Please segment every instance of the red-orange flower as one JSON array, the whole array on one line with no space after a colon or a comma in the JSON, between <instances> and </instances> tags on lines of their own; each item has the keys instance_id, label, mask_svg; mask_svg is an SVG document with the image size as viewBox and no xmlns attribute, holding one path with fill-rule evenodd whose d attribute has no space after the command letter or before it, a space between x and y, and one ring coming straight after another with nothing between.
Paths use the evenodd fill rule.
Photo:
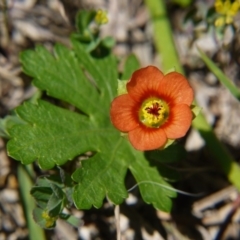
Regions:
<instances>
[{"instance_id":1,"label":"red-orange flower","mask_svg":"<svg viewBox=\"0 0 240 240\"><path fill-rule=\"evenodd\" d=\"M179 73L175 72L172 72L165 75L157 68L153 66L149 66L135 71L126 86L128 94L123 94L115 98L112 103L110 112L111 120L114 126L122 132L128 133L129 140L135 149L143 151L157 149L163 147L167 140L168 139L175 139L183 137L190 127L192 119L192 113L190 107L193 100L193 91L185 77Z\"/></svg>"}]
</instances>

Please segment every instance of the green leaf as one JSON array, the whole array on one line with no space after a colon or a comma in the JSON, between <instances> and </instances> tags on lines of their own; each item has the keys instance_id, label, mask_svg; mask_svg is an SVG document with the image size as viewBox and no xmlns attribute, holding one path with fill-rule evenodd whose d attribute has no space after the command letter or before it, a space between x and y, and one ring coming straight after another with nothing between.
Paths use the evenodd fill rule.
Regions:
<instances>
[{"instance_id":1,"label":"green leaf","mask_svg":"<svg viewBox=\"0 0 240 240\"><path fill-rule=\"evenodd\" d=\"M127 90L126 85L128 81L129 80L118 80L118 86L117 93L118 91L118 96L123 94L127 94Z\"/></svg>"},{"instance_id":2,"label":"green leaf","mask_svg":"<svg viewBox=\"0 0 240 240\"><path fill-rule=\"evenodd\" d=\"M42 218L42 216L43 210L39 208L35 208L33 211L33 217L35 221L40 227L45 228L46 228L46 220Z\"/></svg>"},{"instance_id":3,"label":"green leaf","mask_svg":"<svg viewBox=\"0 0 240 240\"><path fill-rule=\"evenodd\" d=\"M53 217L57 216L62 212L64 205L65 200L66 198L64 193L61 188L57 185L53 183L46 178L41 178L41 179L37 181L38 186L34 186L31 190L30 192L35 199L37 203L37 204L41 209L46 210L49 216Z\"/></svg>"},{"instance_id":4,"label":"green leaf","mask_svg":"<svg viewBox=\"0 0 240 240\"><path fill-rule=\"evenodd\" d=\"M124 70L122 75L121 78L123 80L118 80L118 87L117 91L118 95L124 94L127 93L126 85L128 81L131 77L132 73L140 67L140 64L138 60L134 54L130 54L132 55L129 55L125 62L124 66Z\"/></svg>"},{"instance_id":5,"label":"green leaf","mask_svg":"<svg viewBox=\"0 0 240 240\"><path fill-rule=\"evenodd\" d=\"M167 148L172 145L175 141L174 139L167 139L167 141L164 146L159 149L161 150L165 150L163 149Z\"/></svg>"},{"instance_id":6,"label":"green leaf","mask_svg":"<svg viewBox=\"0 0 240 240\"><path fill-rule=\"evenodd\" d=\"M98 90L100 91L101 97L101 102L95 102L95 105L98 106L98 111L101 111L101 114L106 114L106 116L109 116L109 108L111 100L116 96L117 86L117 80L118 76L117 69L117 60L115 56L111 55L99 59L95 58L91 58L87 52L85 51L83 46L76 41L73 40L74 49L79 61L79 64L87 71L87 75L89 76L91 80L95 82L96 86L99 86ZM100 110L105 107L107 107L104 112ZM85 93L86 96L92 96Z\"/></svg>"},{"instance_id":7,"label":"green leaf","mask_svg":"<svg viewBox=\"0 0 240 240\"><path fill-rule=\"evenodd\" d=\"M137 161L135 161L129 166L130 170L137 181L142 196L144 201L149 204L151 204L156 208L168 212L170 211L172 206L172 202L170 198L176 197L176 193L174 189L167 183L164 180L159 173L156 167L150 165L149 163L142 155L138 154L138 156Z\"/></svg>"},{"instance_id":8,"label":"green leaf","mask_svg":"<svg viewBox=\"0 0 240 240\"><path fill-rule=\"evenodd\" d=\"M68 172L67 172L63 169L60 167L58 167L59 173L59 175L52 176L48 177L48 180L52 181L56 184L59 185L60 182L62 187L64 184L65 186L70 187L73 185L73 181L71 177Z\"/></svg>"},{"instance_id":9,"label":"green leaf","mask_svg":"<svg viewBox=\"0 0 240 240\"><path fill-rule=\"evenodd\" d=\"M107 48L110 49L113 47L114 47L115 43L115 39L112 37L108 36L104 38L103 38L101 42L102 45Z\"/></svg>"},{"instance_id":10,"label":"green leaf","mask_svg":"<svg viewBox=\"0 0 240 240\"><path fill-rule=\"evenodd\" d=\"M50 186L53 192L56 197L56 198L60 199L63 198L64 194L60 187L55 184L54 184L50 182L49 181L49 186Z\"/></svg>"},{"instance_id":11,"label":"green leaf","mask_svg":"<svg viewBox=\"0 0 240 240\"><path fill-rule=\"evenodd\" d=\"M36 209L33 209L33 217L36 223L41 227L47 229L51 229L55 227L57 218L55 217L50 217L46 211L42 209L38 208L34 208Z\"/></svg>"},{"instance_id":12,"label":"green leaf","mask_svg":"<svg viewBox=\"0 0 240 240\"><path fill-rule=\"evenodd\" d=\"M202 109L202 108L196 105L192 104L191 106L191 110L193 115L193 119L195 119L200 113Z\"/></svg>"},{"instance_id":13,"label":"green leaf","mask_svg":"<svg viewBox=\"0 0 240 240\"><path fill-rule=\"evenodd\" d=\"M238 89L238 87L234 85L232 81L219 69L213 61L209 58L208 57L201 49L198 49L201 57L204 62L211 71L219 80L231 93L232 95L240 101L240 89Z\"/></svg>"},{"instance_id":14,"label":"green leaf","mask_svg":"<svg viewBox=\"0 0 240 240\"><path fill-rule=\"evenodd\" d=\"M86 48L88 52L92 52L93 51L98 47L100 43L100 39L98 37L97 39L92 41L88 44L87 48Z\"/></svg>"},{"instance_id":15,"label":"green leaf","mask_svg":"<svg viewBox=\"0 0 240 240\"><path fill-rule=\"evenodd\" d=\"M178 144L174 144L168 147L163 150L158 150L150 151L146 152L146 155L147 159L154 160L158 161L162 163L167 163L179 161L185 158L186 156L186 151L182 145Z\"/></svg>"},{"instance_id":16,"label":"green leaf","mask_svg":"<svg viewBox=\"0 0 240 240\"><path fill-rule=\"evenodd\" d=\"M77 228L82 224L83 224L82 220L72 215L67 214L63 213L61 213L59 217L62 219L63 219L67 222L73 226Z\"/></svg>"},{"instance_id":17,"label":"green leaf","mask_svg":"<svg viewBox=\"0 0 240 240\"><path fill-rule=\"evenodd\" d=\"M45 208L45 204L47 203L49 199L52 194L52 191L50 187L41 187L36 186L32 187L32 188L30 192L33 197L38 201L36 202L40 202L44 203L44 205L40 205L44 207L41 208Z\"/></svg>"},{"instance_id":18,"label":"green leaf","mask_svg":"<svg viewBox=\"0 0 240 240\"><path fill-rule=\"evenodd\" d=\"M124 179L126 174L127 168L127 160L126 156L130 157L131 152L129 152L128 145L122 144L124 139L119 138L115 140L115 145L113 149L109 149L104 153L95 155L94 157L88 160L82 162L82 167L75 171L73 175L73 180L80 183L76 187L74 195L75 205L80 208L89 209L92 205L97 208L101 207L103 199L106 194L111 201L116 204L120 204L128 195L126 189L124 185ZM98 194L94 194L97 189ZM109 146L109 143L106 144Z\"/></svg>"},{"instance_id":19,"label":"green leaf","mask_svg":"<svg viewBox=\"0 0 240 240\"><path fill-rule=\"evenodd\" d=\"M73 51L69 51L67 48L57 44L54 49L54 57L43 47L38 46L35 51L28 50L22 53L20 58L23 64L23 70L31 76L34 76L33 84L40 89L47 91L48 95L65 101L75 106L86 114L89 114L101 111L96 102L98 102L100 106L104 105L105 98L99 99L98 90L90 80L87 77L79 66L79 62L77 60ZM92 64L96 64L96 62L92 62Z\"/></svg>"},{"instance_id":20,"label":"green leaf","mask_svg":"<svg viewBox=\"0 0 240 240\"><path fill-rule=\"evenodd\" d=\"M76 17L76 27L79 33L84 36L87 37L88 37L87 32L88 34L88 29L89 25L93 20L96 14L96 11L90 11L83 10L79 11Z\"/></svg>"},{"instance_id":21,"label":"green leaf","mask_svg":"<svg viewBox=\"0 0 240 240\"><path fill-rule=\"evenodd\" d=\"M192 2L192 0L172 0L172 2L173 2L180 5L181 7L185 7L189 6Z\"/></svg>"},{"instance_id":22,"label":"green leaf","mask_svg":"<svg viewBox=\"0 0 240 240\"><path fill-rule=\"evenodd\" d=\"M51 169L55 164L62 165L69 159L73 158L77 155L88 150L88 142L84 134L91 126L87 121L85 116L60 108L44 101L39 101L37 105L27 102L16 110L17 114L30 123L23 125L18 125L10 129L10 135L15 136L8 143L8 147L9 155L16 159L20 159L23 164L28 164L37 159L42 169ZM92 134L96 133L92 128Z\"/></svg>"},{"instance_id":23,"label":"green leaf","mask_svg":"<svg viewBox=\"0 0 240 240\"><path fill-rule=\"evenodd\" d=\"M7 144L9 155L26 165L37 160L41 168L46 169L52 168L56 165L61 165L81 154L90 151L94 154L91 158L80 162L80 167L73 173L72 177L76 184L73 195L73 200L76 206L81 209L90 209L93 205L97 208L101 207L103 200L106 196L115 204L121 204L128 195L124 182L126 173L130 165L137 182L144 180L157 181L162 184L166 185L155 166L149 166L144 154L133 149L127 138L121 137L121 133L113 127L110 120L109 111L111 102L117 94L117 82L118 74L116 57L110 54L100 58L92 57L81 44L73 38L72 43L73 47L72 51L58 44L54 48L53 55L44 48L39 46L34 50L24 51L21 56L24 72L33 77L33 84L49 95L60 100L68 103L72 105L71 109L76 110L76 112L61 108L42 100L34 102L26 102L15 110L19 118L26 122L24 125L14 125L9 131L11 139ZM53 210L57 215L65 203L65 194L71 194L72 187L63 195L56 190L63 181L50 179L48 184L43 180L39 180L39 186L44 187L48 186L54 195L50 195L50 205L44 205L48 193L45 192L41 203L47 212L43 212L46 219L49 226L56 220L51 218L49 210ZM143 198L148 203L152 203L156 207L168 211L172 203L170 199L174 194L164 190L159 190L159 186L151 183L149 188L145 188L140 182L140 187ZM130 76L131 72L138 66L135 57L130 57L127 61L124 76ZM32 191L37 197L43 189L39 188ZM67 196L68 200L72 201L71 197ZM52 185L58 186L54 190Z\"/></svg>"},{"instance_id":24,"label":"green leaf","mask_svg":"<svg viewBox=\"0 0 240 240\"><path fill-rule=\"evenodd\" d=\"M54 194L52 194L47 204L46 209L49 213L49 214L51 217L55 217L59 215L62 211L64 206L63 203L63 199L60 198L60 199Z\"/></svg>"},{"instance_id":25,"label":"green leaf","mask_svg":"<svg viewBox=\"0 0 240 240\"><path fill-rule=\"evenodd\" d=\"M16 125L20 124L24 124L24 120L23 122L19 117L12 115L14 116L9 115L2 119L0 119L0 137L9 138L10 138L9 133L9 129L15 125L16 123Z\"/></svg>"},{"instance_id":26,"label":"green leaf","mask_svg":"<svg viewBox=\"0 0 240 240\"><path fill-rule=\"evenodd\" d=\"M46 209L48 212L50 216L57 216L62 212L64 205L65 195L60 187L59 187L55 184L49 183L51 184L49 184L51 188L53 193L50 197L47 204Z\"/></svg>"},{"instance_id":27,"label":"green leaf","mask_svg":"<svg viewBox=\"0 0 240 240\"><path fill-rule=\"evenodd\" d=\"M121 78L123 80L128 80L130 79L133 72L140 68L140 64L138 60L134 54L132 54L127 57L129 58L127 58L124 66L124 70Z\"/></svg>"},{"instance_id":28,"label":"green leaf","mask_svg":"<svg viewBox=\"0 0 240 240\"><path fill-rule=\"evenodd\" d=\"M50 176L46 176L48 177L44 176L38 177L36 182L36 186L41 187L46 187L50 188L50 183L52 183L60 187L64 187L64 185L61 181L61 180L60 176L52 175Z\"/></svg>"}]
</instances>

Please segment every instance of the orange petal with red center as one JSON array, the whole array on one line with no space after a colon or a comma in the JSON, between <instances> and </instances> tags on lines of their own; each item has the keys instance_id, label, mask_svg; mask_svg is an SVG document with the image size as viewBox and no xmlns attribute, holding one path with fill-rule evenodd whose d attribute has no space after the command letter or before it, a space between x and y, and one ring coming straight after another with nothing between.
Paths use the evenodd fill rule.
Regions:
<instances>
[{"instance_id":1,"label":"orange petal with red center","mask_svg":"<svg viewBox=\"0 0 240 240\"><path fill-rule=\"evenodd\" d=\"M192 113L189 106L185 104L179 104L181 105L176 105L171 108L170 111L170 115L167 123L161 127L164 129L164 130L167 136L167 138L174 139L180 138L184 136L187 132L191 125L192 119Z\"/></svg>"},{"instance_id":2,"label":"orange petal with red center","mask_svg":"<svg viewBox=\"0 0 240 240\"><path fill-rule=\"evenodd\" d=\"M139 125L138 118L138 114L136 109L137 105L134 101L128 94L124 94L117 97L112 101L110 110L110 114L111 120L114 126L118 129L123 132L127 132L134 129L135 128Z\"/></svg>"},{"instance_id":3,"label":"orange petal with red center","mask_svg":"<svg viewBox=\"0 0 240 240\"><path fill-rule=\"evenodd\" d=\"M162 80L164 76L162 72L157 68L153 66L147 66L149 67L139 69L133 73L131 78L129 82L127 84L127 90L131 97L137 101L141 100L145 97L149 97L150 94L150 98L152 93L156 93L159 88L160 81Z\"/></svg>"},{"instance_id":4,"label":"orange petal with red center","mask_svg":"<svg viewBox=\"0 0 240 240\"><path fill-rule=\"evenodd\" d=\"M128 137L129 135L129 140L135 149L142 151L151 150L157 149L161 147L166 143L167 139L165 132L161 129L160 128L156 129L151 129L140 126L139 127L129 132Z\"/></svg>"},{"instance_id":5,"label":"orange petal with red center","mask_svg":"<svg viewBox=\"0 0 240 240\"><path fill-rule=\"evenodd\" d=\"M159 87L159 94L167 97L174 102L171 103L176 104L186 104L190 106L193 101L194 95L193 90L189 84L187 80L182 74L176 72L172 72L168 74L164 76L164 77L161 81Z\"/></svg>"}]
</instances>

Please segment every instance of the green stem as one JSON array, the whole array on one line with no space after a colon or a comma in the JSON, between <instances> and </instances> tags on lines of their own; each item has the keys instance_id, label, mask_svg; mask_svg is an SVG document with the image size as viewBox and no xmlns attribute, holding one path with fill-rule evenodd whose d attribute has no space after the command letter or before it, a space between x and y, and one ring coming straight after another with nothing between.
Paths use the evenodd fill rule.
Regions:
<instances>
[{"instance_id":1,"label":"green stem","mask_svg":"<svg viewBox=\"0 0 240 240\"><path fill-rule=\"evenodd\" d=\"M18 167L18 178L21 196L23 204L29 232L29 239L32 240L43 240L47 239L45 237L44 230L34 222L32 214L32 212L35 206L35 203L33 198L30 194L30 190L31 190L33 184L30 176L32 175L31 169L28 168L19 164Z\"/></svg>"},{"instance_id":2,"label":"green stem","mask_svg":"<svg viewBox=\"0 0 240 240\"><path fill-rule=\"evenodd\" d=\"M161 60L161 64L164 72L166 72L173 68L178 72L179 72L183 73L183 69L181 63L180 65L179 59L173 38L173 35L170 23L167 14L165 6L164 0L159 1L151 0L145 0L145 2L148 8L149 8L150 14L152 20L154 33L154 40L157 51L160 53Z\"/></svg>"},{"instance_id":3,"label":"green stem","mask_svg":"<svg viewBox=\"0 0 240 240\"><path fill-rule=\"evenodd\" d=\"M210 70L218 79L230 92L239 102L240 100L240 89L236 86L233 83L223 72L220 68L218 68L216 64L200 49L198 49L201 57L204 62L206 65Z\"/></svg>"},{"instance_id":4,"label":"green stem","mask_svg":"<svg viewBox=\"0 0 240 240\"><path fill-rule=\"evenodd\" d=\"M178 56L173 38L173 34L171 29L171 25L168 18L165 3L165 1L145 0L145 3L148 8L149 9L153 25L154 33L154 39L156 47L161 56L163 71L165 72L174 67L178 72L184 73L183 69ZM229 181L234 185L240 190L240 168L234 159L226 149L217 138L213 131L211 127L207 122L203 114L201 112L193 122L193 127L197 129L203 137L211 155L214 157L224 173L227 175Z\"/></svg>"},{"instance_id":5,"label":"green stem","mask_svg":"<svg viewBox=\"0 0 240 240\"><path fill-rule=\"evenodd\" d=\"M7 0L1 0L0 3L2 19L0 21L0 30L2 37L1 35L0 44L1 44L3 48L5 48L9 45L10 37L9 39L8 22Z\"/></svg>"}]
</instances>

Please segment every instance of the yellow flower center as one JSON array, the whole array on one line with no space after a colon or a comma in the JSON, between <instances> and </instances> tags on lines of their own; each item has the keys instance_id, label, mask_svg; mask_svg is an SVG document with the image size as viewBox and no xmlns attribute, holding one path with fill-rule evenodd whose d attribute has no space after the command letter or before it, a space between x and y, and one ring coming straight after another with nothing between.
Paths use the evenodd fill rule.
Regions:
<instances>
[{"instance_id":1,"label":"yellow flower center","mask_svg":"<svg viewBox=\"0 0 240 240\"><path fill-rule=\"evenodd\" d=\"M152 128L158 128L167 121L169 114L169 107L167 103L164 100L157 98L152 97L144 101L141 106L139 112L139 118L142 123L146 126Z\"/></svg>"}]
</instances>

